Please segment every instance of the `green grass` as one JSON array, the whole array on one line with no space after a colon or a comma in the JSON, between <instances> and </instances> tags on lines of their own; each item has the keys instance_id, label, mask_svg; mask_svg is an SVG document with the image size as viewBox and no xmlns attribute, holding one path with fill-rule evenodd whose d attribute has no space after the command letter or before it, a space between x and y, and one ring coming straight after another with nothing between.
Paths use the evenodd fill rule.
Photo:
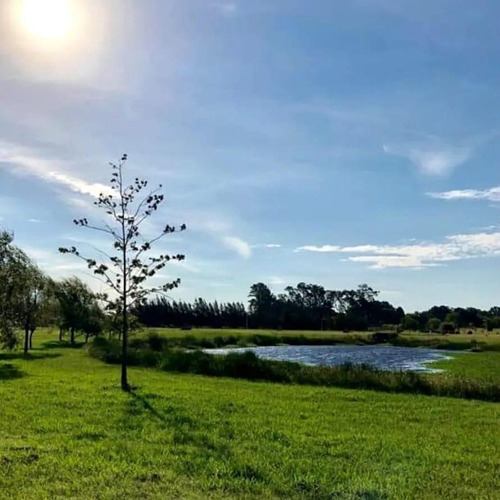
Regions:
<instances>
[{"instance_id":1,"label":"green grass","mask_svg":"<svg viewBox=\"0 0 500 500\"><path fill-rule=\"evenodd\" d=\"M0 498L36 499L65 497L78 498L329 498L367 500L420 498L497 499L499 486L500 405L475 401L355 390L286 385L166 373L152 369L134 368L129 371L132 383L138 387L134 394L123 394L118 387L119 368L87 357L84 349L58 348L51 344L49 348L38 348L26 361L20 353L6 357L0 352L0 365L10 364L17 373L0 377ZM47 335L38 335L37 342L49 340Z\"/></svg>"},{"instance_id":2,"label":"green grass","mask_svg":"<svg viewBox=\"0 0 500 500\"><path fill-rule=\"evenodd\" d=\"M500 383L500 352L481 352L479 353L462 353L458 355L452 354L450 360L439 361L432 364L432 367L442 369L447 373L458 376L465 377L491 380Z\"/></svg>"}]
</instances>

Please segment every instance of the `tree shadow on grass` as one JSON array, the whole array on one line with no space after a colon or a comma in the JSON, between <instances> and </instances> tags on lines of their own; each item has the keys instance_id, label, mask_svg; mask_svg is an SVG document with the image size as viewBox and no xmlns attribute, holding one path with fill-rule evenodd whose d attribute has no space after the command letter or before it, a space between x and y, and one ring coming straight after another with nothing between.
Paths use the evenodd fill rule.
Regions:
<instances>
[{"instance_id":1,"label":"tree shadow on grass","mask_svg":"<svg viewBox=\"0 0 500 500\"><path fill-rule=\"evenodd\" d=\"M168 404L164 409L160 410L154 406L151 401L162 398L155 394L146 394L142 395L135 391L131 391L130 394L131 397L127 411L130 416L139 416L145 413L149 414L162 423L171 427L192 427L194 423L193 419L187 415L183 410L175 406Z\"/></svg>"},{"instance_id":2,"label":"tree shadow on grass","mask_svg":"<svg viewBox=\"0 0 500 500\"><path fill-rule=\"evenodd\" d=\"M0 381L5 380L9 380L16 379L20 378L24 376L23 372L17 367L11 364L10 364L4 363L6 364L0 364Z\"/></svg>"},{"instance_id":3,"label":"tree shadow on grass","mask_svg":"<svg viewBox=\"0 0 500 500\"><path fill-rule=\"evenodd\" d=\"M232 454L227 441L214 439L209 425L202 420L191 417L184 408L173 403L168 399L156 394L146 394L142 395L132 390L127 410L127 415L122 424L130 431L142 431L148 420L158 422L163 429L168 431L172 444L181 448L187 446L196 448L198 456L212 457L218 460L226 459ZM159 400L163 403L160 410L152 401Z\"/></svg>"},{"instance_id":4,"label":"tree shadow on grass","mask_svg":"<svg viewBox=\"0 0 500 500\"><path fill-rule=\"evenodd\" d=\"M43 359L47 359L56 358L61 356L61 354L55 353L31 353L25 354L22 352L15 351L11 352L0 352L0 361L13 360L34 361Z\"/></svg>"},{"instance_id":5,"label":"tree shadow on grass","mask_svg":"<svg viewBox=\"0 0 500 500\"><path fill-rule=\"evenodd\" d=\"M129 414L135 414L142 413L145 411L149 413L164 424L168 424L168 419L166 415L154 408L145 396L141 395L134 391L131 391L130 394L132 398L130 402L128 410Z\"/></svg>"},{"instance_id":6,"label":"tree shadow on grass","mask_svg":"<svg viewBox=\"0 0 500 500\"><path fill-rule=\"evenodd\" d=\"M42 347L36 348L34 350L39 350L62 349L80 349L86 344L83 342L76 342L73 344L67 341L61 341L63 342L55 341L46 341L41 344Z\"/></svg>"}]
</instances>

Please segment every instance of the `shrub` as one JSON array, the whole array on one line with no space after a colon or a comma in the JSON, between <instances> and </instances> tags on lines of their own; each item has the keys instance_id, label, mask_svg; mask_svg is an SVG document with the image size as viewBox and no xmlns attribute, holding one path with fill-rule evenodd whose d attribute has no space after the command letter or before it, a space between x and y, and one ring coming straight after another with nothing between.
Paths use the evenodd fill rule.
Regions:
<instances>
[{"instance_id":1,"label":"shrub","mask_svg":"<svg viewBox=\"0 0 500 500\"><path fill-rule=\"evenodd\" d=\"M441 326L441 333L444 334L454 334L455 332L455 327L452 323L448 322L444 322Z\"/></svg>"},{"instance_id":2,"label":"shrub","mask_svg":"<svg viewBox=\"0 0 500 500\"><path fill-rule=\"evenodd\" d=\"M154 332L153 332L149 334L147 338L147 342L150 348L154 351L160 351L163 349L164 345L164 340L158 333Z\"/></svg>"}]
</instances>

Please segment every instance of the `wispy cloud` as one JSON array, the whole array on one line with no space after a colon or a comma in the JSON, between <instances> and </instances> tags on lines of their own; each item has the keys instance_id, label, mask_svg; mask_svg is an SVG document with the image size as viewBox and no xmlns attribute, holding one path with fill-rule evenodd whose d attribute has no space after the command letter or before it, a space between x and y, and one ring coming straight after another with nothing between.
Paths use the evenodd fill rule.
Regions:
<instances>
[{"instance_id":1,"label":"wispy cloud","mask_svg":"<svg viewBox=\"0 0 500 500\"><path fill-rule=\"evenodd\" d=\"M267 283L272 286L281 286L287 284L286 280L281 277L275 276L271 276L267 279Z\"/></svg>"},{"instance_id":2,"label":"wispy cloud","mask_svg":"<svg viewBox=\"0 0 500 500\"><path fill-rule=\"evenodd\" d=\"M226 1L218 1L211 4L212 8L214 9L222 15L226 17L230 17L234 16L237 12L238 8L236 2Z\"/></svg>"},{"instance_id":3,"label":"wispy cloud","mask_svg":"<svg viewBox=\"0 0 500 500\"><path fill-rule=\"evenodd\" d=\"M388 154L406 158L417 167L422 174L432 176L444 176L450 174L453 170L467 161L472 156L472 148L468 147L455 147L446 145L434 144L429 145L401 146L384 145L383 150Z\"/></svg>"},{"instance_id":4,"label":"wispy cloud","mask_svg":"<svg viewBox=\"0 0 500 500\"><path fill-rule=\"evenodd\" d=\"M500 202L500 186L495 187L483 190L468 189L460 190L454 190L442 192L433 192L427 193L428 196L433 198L445 200L485 200L495 202Z\"/></svg>"},{"instance_id":5,"label":"wispy cloud","mask_svg":"<svg viewBox=\"0 0 500 500\"><path fill-rule=\"evenodd\" d=\"M407 245L370 245L348 246L325 245L321 246L309 245L299 247L296 251L351 254L347 259L349 261L368 264L374 269L395 268L403 268L420 269L441 265L446 262L475 258L495 256L500 256L500 232L487 233L487 232L468 234L461 234L449 236L442 242L435 243L429 242L424 242Z\"/></svg>"},{"instance_id":6,"label":"wispy cloud","mask_svg":"<svg viewBox=\"0 0 500 500\"><path fill-rule=\"evenodd\" d=\"M307 245L299 247L294 251L297 252L304 251L315 252L324 253L337 252L341 251L342 247L334 245L324 245L320 246L312 245Z\"/></svg>"},{"instance_id":7,"label":"wispy cloud","mask_svg":"<svg viewBox=\"0 0 500 500\"><path fill-rule=\"evenodd\" d=\"M104 184L96 183L91 183L64 171L65 169L63 162L42 157L35 151L31 149L13 145L7 142L0 141L0 164L9 167L15 171L28 175L31 175L50 183L65 187L76 193L89 195L96 197L101 193L106 193L110 192L110 188Z\"/></svg>"},{"instance_id":8,"label":"wispy cloud","mask_svg":"<svg viewBox=\"0 0 500 500\"><path fill-rule=\"evenodd\" d=\"M280 244L274 243L271 243L267 244L260 244L252 245L252 248L260 248L275 249L280 248L283 246Z\"/></svg>"},{"instance_id":9,"label":"wispy cloud","mask_svg":"<svg viewBox=\"0 0 500 500\"><path fill-rule=\"evenodd\" d=\"M245 241L240 238L233 236L224 236L223 239L224 244L229 248L233 250L237 253L242 257L248 259L251 255L251 246Z\"/></svg>"}]
</instances>

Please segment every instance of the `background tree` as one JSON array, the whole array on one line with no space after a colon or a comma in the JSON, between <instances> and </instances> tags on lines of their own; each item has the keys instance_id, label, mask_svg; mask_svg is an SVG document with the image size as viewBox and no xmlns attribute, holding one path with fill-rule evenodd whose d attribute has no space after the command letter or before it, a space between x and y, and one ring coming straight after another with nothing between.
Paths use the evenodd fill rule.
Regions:
<instances>
[{"instance_id":1,"label":"background tree","mask_svg":"<svg viewBox=\"0 0 500 500\"><path fill-rule=\"evenodd\" d=\"M437 333L440 331L441 325L441 321L437 318L430 318L427 326L429 331L434 332L432 333Z\"/></svg>"},{"instance_id":2,"label":"background tree","mask_svg":"<svg viewBox=\"0 0 500 500\"><path fill-rule=\"evenodd\" d=\"M263 283L257 283L251 286L249 294L249 308L252 315L255 327L259 328L272 327L273 320L275 317L276 298L267 285Z\"/></svg>"},{"instance_id":3,"label":"background tree","mask_svg":"<svg viewBox=\"0 0 500 500\"><path fill-rule=\"evenodd\" d=\"M162 294L177 287L181 283L178 279L157 287L146 287L146 281L151 278L171 260L184 260L184 255L159 254L148 257L154 243L164 236L178 230L182 231L186 229L185 223L177 227L166 225L156 237L146 240L141 235L142 224L157 211L165 196L158 193L162 186L141 197L143 190L147 188L148 181L136 178L132 184L127 184L123 175L124 166L128 157L124 154L117 164L111 163L112 171L109 193L101 193L95 205L106 213L109 222L100 227L88 223L87 217L73 221L76 225L104 233L112 240L115 254L106 256L104 261L99 262L95 259L83 256L75 247L59 248L60 252L73 254L83 259L96 276L108 286L112 295L102 295L102 299L106 301L108 308L116 314L121 315L122 341L121 386L124 391L130 391L127 373L127 354L129 325L128 316L131 309L144 302L151 293Z\"/></svg>"},{"instance_id":4,"label":"background tree","mask_svg":"<svg viewBox=\"0 0 500 500\"><path fill-rule=\"evenodd\" d=\"M97 299L88 286L76 277L72 277L63 280L55 285L55 294L59 303L59 312L60 316L59 320L60 336L60 340L62 340L62 334L67 330L70 334L70 340L71 344L75 344L75 335L78 331L83 332L85 328L90 322L89 318L97 305Z\"/></svg>"},{"instance_id":5,"label":"background tree","mask_svg":"<svg viewBox=\"0 0 500 500\"><path fill-rule=\"evenodd\" d=\"M415 314L406 314L402 322L402 326L403 330L412 331L416 331L419 329L420 325L418 319Z\"/></svg>"},{"instance_id":6,"label":"background tree","mask_svg":"<svg viewBox=\"0 0 500 500\"><path fill-rule=\"evenodd\" d=\"M9 348L13 348L17 342L15 331L16 326L19 326L22 311L21 306L25 282L23 280L27 270L31 264L30 260L24 252L13 244L13 234L2 230L0 233L0 341L3 346Z\"/></svg>"},{"instance_id":7,"label":"background tree","mask_svg":"<svg viewBox=\"0 0 500 500\"><path fill-rule=\"evenodd\" d=\"M24 331L24 353L27 354L32 347L34 332L39 325L42 318L44 304L48 300L52 289L49 278L34 264L29 261L20 272L19 278L22 280L22 285L19 291L16 307L20 324Z\"/></svg>"},{"instance_id":8,"label":"background tree","mask_svg":"<svg viewBox=\"0 0 500 500\"><path fill-rule=\"evenodd\" d=\"M441 326L441 333L444 334L454 334L456 331L456 327L454 323L448 322L443 322Z\"/></svg>"}]
</instances>

